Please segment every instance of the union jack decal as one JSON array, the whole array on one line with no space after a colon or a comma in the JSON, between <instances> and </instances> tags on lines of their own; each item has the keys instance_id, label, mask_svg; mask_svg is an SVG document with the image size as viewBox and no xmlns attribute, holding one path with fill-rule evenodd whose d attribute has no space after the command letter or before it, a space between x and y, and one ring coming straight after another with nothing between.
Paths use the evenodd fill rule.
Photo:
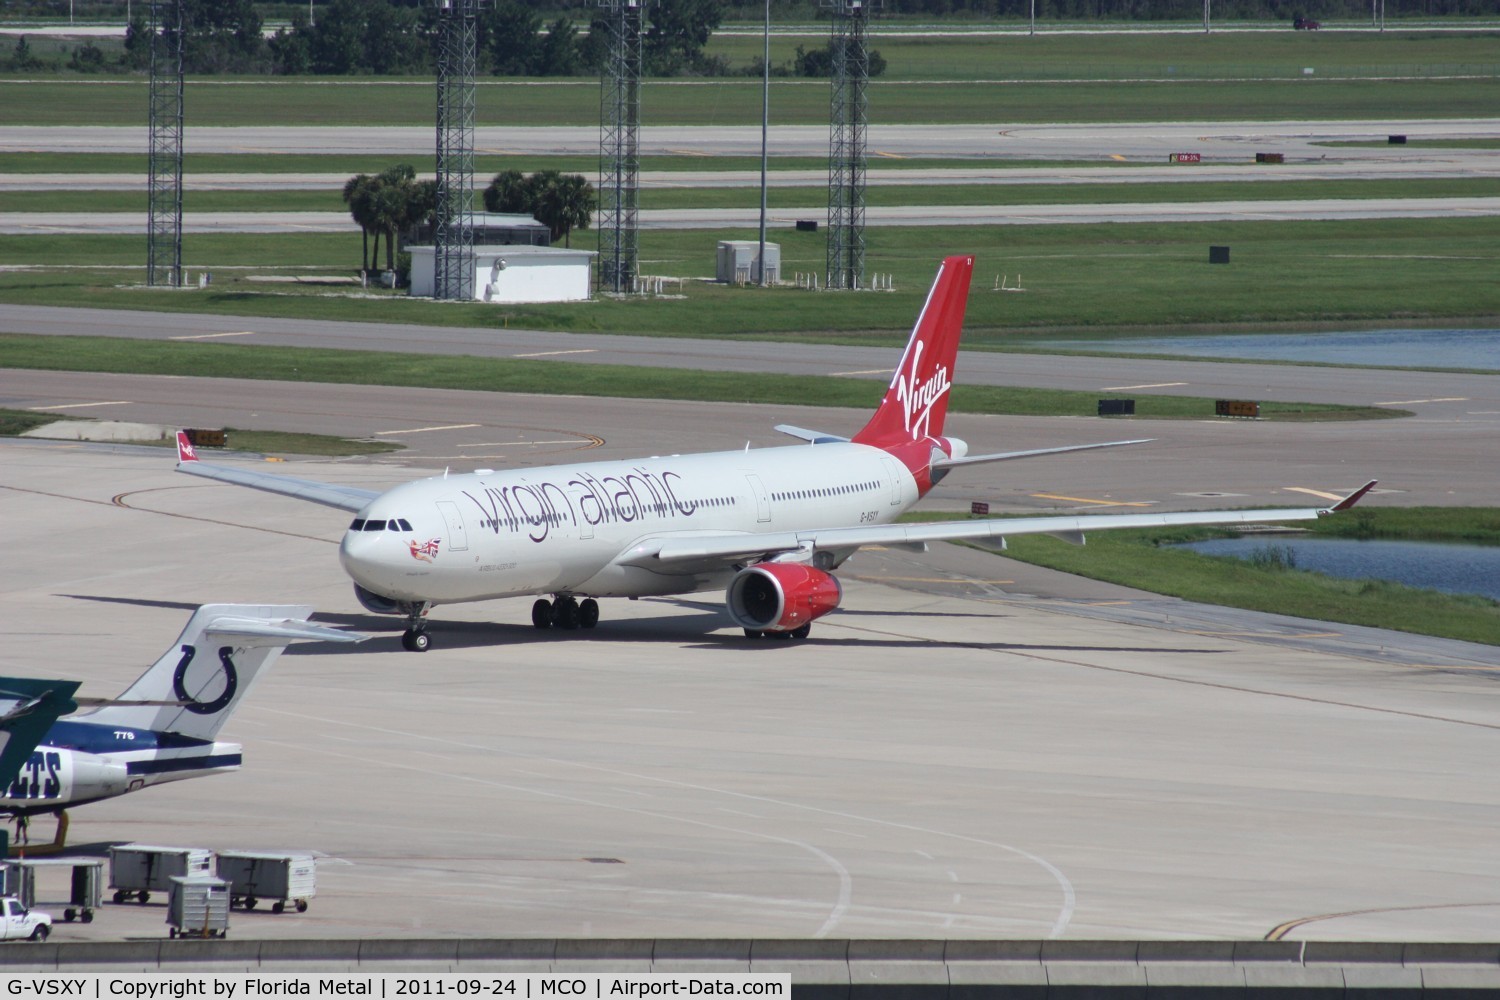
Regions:
<instances>
[{"instance_id":1,"label":"union jack decal","mask_svg":"<svg viewBox=\"0 0 1500 1000\"><path fill-rule=\"evenodd\" d=\"M432 562L438 554L441 539L433 538L424 543L418 541L414 539L409 542L410 553L413 558L421 561Z\"/></svg>"}]
</instances>

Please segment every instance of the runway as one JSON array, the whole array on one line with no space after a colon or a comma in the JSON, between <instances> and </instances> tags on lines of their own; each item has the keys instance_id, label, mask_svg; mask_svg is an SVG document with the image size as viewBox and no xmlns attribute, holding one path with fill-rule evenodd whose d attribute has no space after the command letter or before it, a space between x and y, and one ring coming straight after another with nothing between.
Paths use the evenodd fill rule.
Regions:
<instances>
[{"instance_id":1,"label":"runway","mask_svg":"<svg viewBox=\"0 0 1500 1000\"><path fill-rule=\"evenodd\" d=\"M12 545L1 584L7 604L0 672L85 678L84 695L114 695L172 640L191 606L206 600L310 601L327 621L377 633L352 653L310 647L288 654L224 732L246 746L246 768L232 776L181 783L75 811L75 844L133 841L223 848L321 851L318 896L306 915L234 914L234 938L562 937L1259 938L1296 919L1292 939L1490 940L1498 916L1500 792L1487 771L1500 735L1492 648L1201 608L1077 580L1073 597L1028 597L1009 560L963 550L860 556L849 568L845 609L819 622L806 644L746 644L710 595L681 601L607 602L604 623L584 639L539 635L525 624L525 601L438 609L430 654L401 653L391 623L361 612L335 563L340 513L173 474L160 450L0 442L0 512L40 544ZM59 924L53 941L162 936L162 907L106 905L92 925ZM295 475L365 483L398 470L347 462L292 464ZM1162 491L1183 485L1182 469L1166 464L1155 475Z\"/></svg>"}]
</instances>

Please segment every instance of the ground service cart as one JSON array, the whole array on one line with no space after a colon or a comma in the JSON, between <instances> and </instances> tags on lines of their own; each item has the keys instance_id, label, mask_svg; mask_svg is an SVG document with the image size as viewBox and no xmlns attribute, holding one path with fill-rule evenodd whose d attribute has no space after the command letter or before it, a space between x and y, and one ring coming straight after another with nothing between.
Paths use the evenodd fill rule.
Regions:
<instances>
[{"instance_id":1,"label":"ground service cart","mask_svg":"<svg viewBox=\"0 0 1500 1000\"><path fill-rule=\"evenodd\" d=\"M311 853L286 852L224 851L217 855L217 876L230 883L231 905L240 904L248 910L253 909L262 901L271 901L272 912L281 913L289 903L299 912L305 912L309 901L315 894L316 858Z\"/></svg>"},{"instance_id":2,"label":"ground service cart","mask_svg":"<svg viewBox=\"0 0 1500 1000\"><path fill-rule=\"evenodd\" d=\"M169 878L168 912L169 936L174 938L181 937L222 938L228 935L229 885L224 880L211 876L197 875L187 877L173 876Z\"/></svg>"},{"instance_id":3,"label":"ground service cart","mask_svg":"<svg viewBox=\"0 0 1500 1000\"><path fill-rule=\"evenodd\" d=\"M212 876L213 852L207 849L129 844L110 848L110 888L114 889L113 902L122 903L133 897L140 903L145 904L153 891L168 892L171 887L170 879L174 877Z\"/></svg>"}]
</instances>

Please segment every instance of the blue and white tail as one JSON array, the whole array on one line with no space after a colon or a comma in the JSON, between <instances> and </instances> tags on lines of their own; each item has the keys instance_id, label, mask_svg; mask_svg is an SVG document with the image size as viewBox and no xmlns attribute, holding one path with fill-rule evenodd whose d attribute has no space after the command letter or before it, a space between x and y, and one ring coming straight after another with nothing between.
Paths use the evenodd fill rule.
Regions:
<instances>
[{"instance_id":1,"label":"blue and white tail","mask_svg":"<svg viewBox=\"0 0 1500 1000\"><path fill-rule=\"evenodd\" d=\"M362 640L365 636L307 622L312 606L218 605L198 607L174 645L111 705L71 719L120 728L168 732L211 741L240 702L290 642L302 640L350 643Z\"/></svg>"}]
</instances>

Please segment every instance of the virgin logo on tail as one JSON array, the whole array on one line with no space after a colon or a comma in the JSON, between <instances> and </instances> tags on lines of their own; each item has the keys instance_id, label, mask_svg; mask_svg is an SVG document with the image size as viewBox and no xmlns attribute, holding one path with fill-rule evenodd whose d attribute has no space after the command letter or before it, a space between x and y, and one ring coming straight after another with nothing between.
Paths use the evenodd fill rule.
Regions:
<instances>
[{"instance_id":1,"label":"virgin logo on tail","mask_svg":"<svg viewBox=\"0 0 1500 1000\"><path fill-rule=\"evenodd\" d=\"M855 442L890 449L924 438L942 436L973 267L973 257L955 256L945 258L925 302L900 363L877 410L865 427L852 438Z\"/></svg>"},{"instance_id":2,"label":"virgin logo on tail","mask_svg":"<svg viewBox=\"0 0 1500 1000\"><path fill-rule=\"evenodd\" d=\"M919 341L914 346L909 370L903 375L899 375L894 386L896 399L903 409L906 430L913 439L928 436L933 407L951 388L948 368L941 363L927 380L918 385L921 358L925 344Z\"/></svg>"}]
</instances>

